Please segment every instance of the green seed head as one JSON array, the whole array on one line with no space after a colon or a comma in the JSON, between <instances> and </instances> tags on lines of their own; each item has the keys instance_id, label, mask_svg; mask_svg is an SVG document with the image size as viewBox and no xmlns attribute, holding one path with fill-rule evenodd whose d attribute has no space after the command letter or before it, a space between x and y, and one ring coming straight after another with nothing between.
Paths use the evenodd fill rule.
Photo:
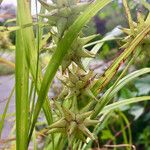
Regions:
<instances>
[{"instance_id":1,"label":"green seed head","mask_svg":"<svg viewBox=\"0 0 150 150\"><path fill-rule=\"evenodd\" d=\"M50 32L55 32L54 36L52 33L52 43L53 41L56 46L59 41L63 37L65 33L68 29L73 23L80 14L81 13L83 12L90 3L90 2L79 3L77 0L53 0L53 4L49 4L42 0L40 0L41 5L46 9L48 10L48 13L44 14L39 14L43 17L47 18L52 31ZM86 44L98 35L93 35L91 36L90 36L82 38L79 36L76 38L72 45L70 50L69 51L66 55L62 63L62 71L64 72L69 66L72 62L76 63L80 68L84 70L84 68L82 62L82 58L90 57L94 57L94 54L84 48L85 44ZM53 50L54 50L58 47L54 48L53 46Z\"/></svg>"},{"instance_id":2,"label":"green seed head","mask_svg":"<svg viewBox=\"0 0 150 150\"><path fill-rule=\"evenodd\" d=\"M123 39L124 40L122 41L126 43L120 48L128 48L126 47L130 46L130 44L132 41L143 29L144 28L147 26L147 21L148 17L147 19L143 19L145 18L141 12L138 12L137 15L137 23L135 22L133 22L134 27L131 31L130 27L129 29L127 28L122 28L122 30L127 36ZM149 48L150 42L150 34L148 34L143 40L141 44L140 42L141 46L144 46L144 50L147 45Z\"/></svg>"},{"instance_id":3,"label":"green seed head","mask_svg":"<svg viewBox=\"0 0 150 150\"><path fill-rule=\"evenodd\" d=\"M79 3L75 0L53 0L53 3L51 4L49 4L42 0L40 0L41 5L47 9L48 11L48 13L46 14L41 14L41 15L49 20L49 24L52 26L56 26L58 31L58 36L59 38L62 37L65 31L74 21L78 16L79 14L85 10L86 6L87 6L91 3Z\"/></svg>"},{"instance_id":4,"label":"green seed head","mask_svg":"<svg viewBox=\"0 0 150 150\"><path fill-rule=\"evenodd\" d=\"M95 140L95 137L88 128L89 126L93 126L99 123L99 121L98 120L94 120L90 119L90 115L92 114L92 111L80 113L75 110L69 110L69 109L65 107L60 105L60 106L62 110L62 118L61 118L49 126L48 129L51 129L47 132L50 133L61 133L65 134L68 138L68 140L74 141L74 139L81 139L84 143L87 136L93 140ZM58 102L57 105L59 105Z\"/></svg>"},{"instance_id":5,"label":"green seed head","mask_svg":"<svg viewBox=\"0 0 150 150\"><path fill-rule=\"evenodd\" d=\"M72 68L68 69L68 70L67 74L62 77L59 77L59 78L64 85L64 87L63 94L59 95L58 99L67 99L71 98L75 96L77 98L77 102L78 100L80 101L84 100L84 102L87 97L94 99L96 99L92 92L90 90L91 85L94 81L94 73L92 71L86 72L78 67L77 65L73 64L72 63Z\"/></svg>"}]
</instances>

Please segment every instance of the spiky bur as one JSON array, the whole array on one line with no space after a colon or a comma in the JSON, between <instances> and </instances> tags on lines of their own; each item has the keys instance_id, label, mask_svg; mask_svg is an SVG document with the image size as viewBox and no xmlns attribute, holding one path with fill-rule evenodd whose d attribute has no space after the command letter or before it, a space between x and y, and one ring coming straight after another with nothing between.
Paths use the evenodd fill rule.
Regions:
<instances>
[{"instance_id":1,"label":"spiky bur","mask_svg":"<svg viewBox=\"0 0 150 150\"><path fill-rule=\"evenodd\" d=\"M62 63L62 71L64 72L72 62L76 63L78 66L79 67L84 70L84 67L82 63L82 58L85 58L90 57L88 58L92 57L91 58L95 57L95 55L89 51L84 48L84 45L90 41L91 39L95 38L96 35L92 35L94 36L91 36L83 38L78 37L73 43L71 47L71 50L69 52L65 57Z\"/></svg>"},{"instance_id":2,"label":"spiky bur","mask_svg":"<svg viewBox=\"0 0 150 150\"><path fill-rule=\"evenodd\" d=\"M83 106L84 102L86 104L89 102L87 101L90 97L91 100L97 100L95 96L93 94L90 89L93 83L96 81L95 74L91 71L86 72L78 67L78 66L73 63L72 64L68 70L67 74L62 77L58 77L61 82L62 82L64 86L63 90L59 96L58 95L58 100L65 99L73 99L73 97L76 97L78 106L79 105L82 104Z\"/></svg>"},{"instance_id":3,"label":"spiky bur","mask_svg":"<svg viewBox=\"0 0 150 150\"><path fill-rule=\"evenodd\" d=\"M126 43L120 48L127 48L131 45L130 44L137 35L146 27L147 27L148 23L149 15L145 20L145 16L140 12L137 12L137 22L134 22L132 19L128 6L126 0L123 0L123 2L125 9L127 15L128 21L130 28L122 28L122 30L127 36L123 39L124 40L122 41ZM139 44L145 49L149 49L150 47L150 33L143 39L142 43Z\"/></svg>"},{"instance_id":4,"label":"spiky bur","mask_svg":"<svg viewBox=\"0 0 150 150\"><path fill-rule=\"evenodd\" d=\"M48 10L48 13L46 14L42 14L40 15L48 19L49 24L51 27L52 38L52 42L50 46L50 50L55 51L57 43L63 36L65 33L65 32L73 23L80 13L84 11L86 7L90 4L89 2L79 3L78 4L77 0L57 0L52 2L54 3L50 4L49 4L41 0L40 0L41 4ZM81 37L81 32L80 35L76 38L71 47L68 54L67 53L61 65L62 67L62 71L64 72L72 62L75 62L81 69L85 69L84 68L82 64L82 58L90 57L94 57L94 55L89 51L84 48L84 45L88 43L90 41L98 35L94 35L86 37Z\"/></svg>"},{"instance_id":5,"label":"spiky bur","mask_svg":"<svg viewBox=\"0 0 150 150\"><path fill-rule=\"evenodd\" d=\"M7 32L0 32L0 51L1 49L5 49L9 48L9 47L11 44L9 37L9 33Z\"/></svg>"},{"instance_id":6,"label":"spiky bur","mask_svg":"<svg viewBox=\"0 0 150 150\"><path fill-rule=\"evenodd\" d=\"M61 105L57 102L55 102L56 108L58 108L60 111L62 117L58 119L59 120L55 122L48 127L48 134L53 133L61 133L67 136L68 138L68 142L71 146L76 139L80 139L81 141L86 142L86 138L88 137L92 140L95 140L95 137L88 128L90 126L94 126L98 124L99 122L98 120L94 120L90 119L90 115L92 114L92 111L91 111L80 113L75 109L70 110L65 107Z\"/></svg>"}]
</instances>

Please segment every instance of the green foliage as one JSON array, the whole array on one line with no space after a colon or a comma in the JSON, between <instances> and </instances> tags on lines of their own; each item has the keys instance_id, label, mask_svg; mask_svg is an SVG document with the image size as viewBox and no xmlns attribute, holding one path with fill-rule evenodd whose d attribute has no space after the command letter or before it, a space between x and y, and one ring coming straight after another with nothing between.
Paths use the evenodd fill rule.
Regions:
<instances>
[{"instance_id":1,"label":"green foliage","mask_svg":"<svg viewBox=\"0 0 150 150\"><path fill-rule=\"evenodd\" d=\"M148 95L150 92L150 75L146 75L148 76L145 76L137 80L136 79L135 87L136 87L138 91L138 95Z\"/></svg>"},{"instance_id":2,"label":"green foliage","mask_svg":"<svg viewBox=\"0 0 150 150\"><path fill-rule=\"evenodd\" d=\"M132 146L132 140L130 124L126 116L118 109L130 104L134 104L138 102L150 100L149 91L147 87L148 82L145 83L145 79L136 80L135 88L139 90L140 95L145 96L134 97L138 95L130 90L126 89L125 85L140 76L150 72L150 68L144 68L127 74L129 68L143 50L149 49L150 39L150 21L149 23L150 13L146 18L138 12L137 23L133 21L127 1L123 0L123 2L129 24L129 28L122 28L122 31L128 35L123 39L124 45L120 46L123 50L114 60L108 68L102 75L98 76L87 67L90 60L95 57L99 50L106 41L117 39L113 34L106 35L103 39L91 42L98 35L90 35L86 37L83 32L84 27L98 11L111 2L111 0L105 0L80 3L75 0L54 0L49 5L46 1L40 0L42 6L40 15L37 18L37 23L33 23L30 12L29 3L25 0L18 0L17 17L17 27L7 29L16 30L16 82L15 86L16 90L16 150L27 150L33 136L34 147L36 150L36 133L45 136L45 149L73 149L71 150L92 148L94 143L98 145L100 139L105 140L110 139L117 145L116 138L109 126L113 117L116 129L122 132L122 142L129 145L126 149ZM49 98L48 94L50 86L56 75L56 73L60 73L58 78L62 83L62 91L53 98ZM38 120L42 107L47 122L40 132L35 130L38 125ZM46 51L50 52L51 57L49 62L43 70L40 58L40 54ZM135 120L143 113L143 108L136 112L134 107L130 110L130 114L136 115ZM43 29L43 23L47 27L50 33L45 35ZM124 63L125 69L118 75L118 70ZM116 95L124 86L124 89L118 97ZM7 107L3 116L2 125L3 125ZM33 25L35 25L36 34L34 34ZM109 51L108 47L104 47L105 51ZM43 18L48 18L46 24ZM93 45L92 49L86 49ZM126 132L125 125L128 128ZM142 139L149 137L147 135ZM146 79L148 81L149 75Z\"/></svg>"}]
</instances>

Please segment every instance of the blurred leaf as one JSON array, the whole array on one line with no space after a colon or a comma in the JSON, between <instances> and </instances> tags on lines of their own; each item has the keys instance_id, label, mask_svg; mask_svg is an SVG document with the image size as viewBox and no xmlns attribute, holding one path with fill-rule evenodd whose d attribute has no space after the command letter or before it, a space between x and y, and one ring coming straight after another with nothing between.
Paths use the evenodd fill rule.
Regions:
<instances>
[{"instance_id":1,"label":"blurred leaf","mask_svg":"<svg viewBox=\"0 0 150 150\"><path fill-rule=\"evenodd\" d=\"M103 130L102 133L101 139L104 140L109 140L107 139L111 140L109 139L114 140L115 139L110 130Z\"/></svg>"},{"instance_id":2,"label":"blurred leaf","mask_svg":"<svg viewBox=\"0 0 150 150\"><path fill-rule=\"evenodd\" d=\"M144 107L136 105L132 107L129 112L131 114L134 116L134 120L136 120L142 115L144 111Z\"/></svg>"},{"instance_id":3,"label":"blurred leaf","mask_svg":"<svg viewBox=\"0 0 150 150\"><path fill-rule=\"evenodd\" d=\"M109 113L109 112L121 107L127 105L134 103L143 102L141 101L146 101L150 100L150 96L142 96L140 97L136 97L128 99L127 99L120 101L115 102L104 107L103 110L98 114L105 114Z\"/></svg>"},{"instance_id":4,"label":"blurred leaf","mask_svg":"<svg viewBox=\"0 0 150 150\"><path fill-rule=\"evenodd\" d=\"M137 92L130 91L132 90L127 87L125 87L121 89L121 92L120 99L131 98L137 95Z\"/></svg>"},{"instance_id":5,"label":"blurred leaf","mask_svg":"<svg viewBox=\"0 0 150 150\"><path fill-rule=\"evenodd\" d=\"M139 91L138 95L145 95L149 94L150 90L150 75L148 75L144 77L137 80L135 84L135 86L138 90Z\"/></svg>"}]
</instances>

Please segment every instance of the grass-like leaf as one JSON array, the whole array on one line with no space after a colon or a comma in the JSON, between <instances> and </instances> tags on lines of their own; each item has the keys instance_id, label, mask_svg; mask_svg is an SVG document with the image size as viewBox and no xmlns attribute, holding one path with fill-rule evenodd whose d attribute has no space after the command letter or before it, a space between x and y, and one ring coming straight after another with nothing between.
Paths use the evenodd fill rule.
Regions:
<instances>
[{"instance_id":1,"label":"grass-like leaf","mask_svg":"<svg viewBox=\"0 0 150 150\"><path fill-rule=\"evenodd\" d=\"M2 119L0 121L0 138L1 140L1 136L4 123L6 115L10 102L11 99L14 93L15 87L16 86L14 86L8 98L6 105L4 109L4 111L2 115Z\"/></svg>"},{"instance_id":2,"label":"grass-like leaf","mask_svg":"<svg viewBox=\"0 0 150 150\"><path fill-rule=\"evenodd\" d=\"M121 55L120 53L120 56L116 58L113 62L109 67L99 79L93 87L92 90L95 95L97 95L111 80L118 70L120 66L120 64L121 66L123 62L124 63L127 58L134 52L139 44L150 31L150 24L148 25L147 26L147 27L142 30L144 31L141 31L131 43L129 48L125 49Z\"/></svg>"},{"instance_id":3,"label":"grass-like leaf","mask_svg":"<svg viewBox=\"0 0 150 150\"><path fill-rule=\"evenodd\" d=\"M104 107L104 109L99 113L102 114L107 114L109 112L124 106L127 105L134 103L143 102L141 101L146 101L150 100L150 96L142 96L140 97L136 97L132 98L119 101L115 102L112 104L110 104Z\"/></svg>"}]
</instances>

